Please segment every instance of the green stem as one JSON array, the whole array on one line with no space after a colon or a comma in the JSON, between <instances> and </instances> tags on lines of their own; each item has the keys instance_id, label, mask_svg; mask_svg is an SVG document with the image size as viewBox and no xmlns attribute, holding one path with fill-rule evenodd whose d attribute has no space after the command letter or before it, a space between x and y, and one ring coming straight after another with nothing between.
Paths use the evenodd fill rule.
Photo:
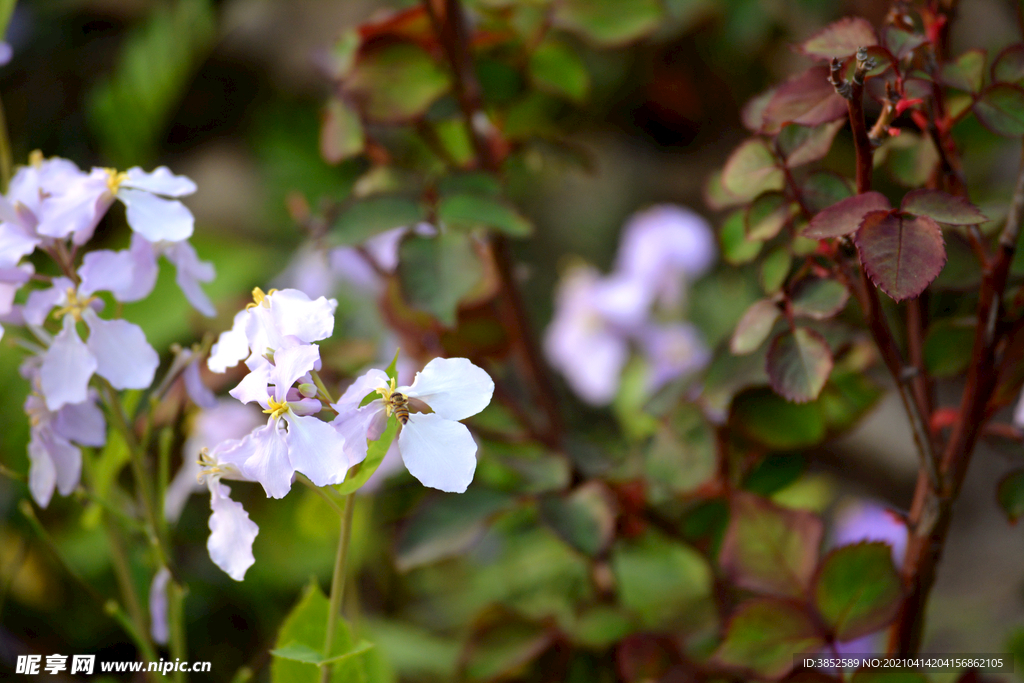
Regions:
<instances>
[{"instance_id":1,"label":"green stem","mask_svg":"<svg viewBox=\"0 0 1024 683\"><path fill-rule=\"evenodd\" d=\"M322 380L316 371L311 371L311 376L320 394L322 399L329 403L334 403L334 401L331 397L330 393L326 388Z\"/></svg>"},{"instance_id":2,"label":"green stem","mask_svg":"<svg viewBox=\"0 0 1024 683\"><path fill-rule=\"evenodd\" d=\"M168 585L168 614L170 629L170 656L187 662L187 643L184 616L184 599L188 589L172 579ZM175 683L185 683L188 678L187 672L175 671L174 676Z\"/></svg>"},{"instance_id":3,"label":"green stem","mask_svg":"<svg viewBox=\"0 0 1024 683\"><path fill-rule=\"evenodd\" d=\"M341 526L338 546L332 579L324 651L325 656L331 656L337 623L341 610L346 576L345 569L350 539L354 506L353 501L354 494L345 495L341 519ZM329 683L331 676L331 664L321 667L321 683Z\"/></svg>"},{"instance_id":4,"label":"green stem","mask_svg":"<svg viewBox=\"0 0 1024 683\"><path fill-rule=\"evenodd\" d=\"M304 475L300 473L296 473L296 480L312 490L324 500L338 513L341 518L345 513L345 499L338 494L332 487L318 487Z\"/></svg>"},{"instance_id":5,"label":"green stem","mask_svg":"<svg viewBox=\"0 0 1024 683\"><path fill-rule=\"evenodd\" d=\"M7 128L6 118L2 102L0 100L0 191L6 192L12 176L12 167L13 169L12 155Z\"/></svg>"}]
</instances>

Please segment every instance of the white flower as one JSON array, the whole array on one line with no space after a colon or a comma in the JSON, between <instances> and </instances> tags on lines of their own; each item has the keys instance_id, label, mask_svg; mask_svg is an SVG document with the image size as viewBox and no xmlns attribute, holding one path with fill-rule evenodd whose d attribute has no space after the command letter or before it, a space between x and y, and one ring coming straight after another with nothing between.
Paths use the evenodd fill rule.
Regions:
<instances>
[{"instance_id":1,"label":"white flower","mask_svg":"<svg viewBox=\"0 0 1024 683\"><path fill-rule=\"evenodd\" d=\"M495 384L488 374L465 358L436 359L428 363L416 376L411 386L397 387L382 370L371 370L359 378L333 406L340 413L333 423L344 438L351 463L361 462L367 455L367 439L376 440L383 431L387 418L394 414L402 425L397 445L407 468L423 485L444 491L461 493L467 489L475 471L477 446L468 429L458 421L479 413L490 403ZM375 392L382 396L362 408L358 407L366 395Z\"/></svg>"},{"instance_id":2,"label":"white flower","mask_svg":"<svg viewBox=\"0 0 1024 683\"><path fill-rule=\"evenodd\" d=\"M229 455L218 449L201 454L200 462L202 469L199 482L207 484L211 493L211 516L208 523L211 533L207 543L208 551L213 562L235 580L242 581L247 570L256 561L252 552L253 542L258 533L258 526L251 520L241 504L230 499L230 489L219 481L223 478L246 480L236 462L231 461Z\"/></svg>"}]
</instances>

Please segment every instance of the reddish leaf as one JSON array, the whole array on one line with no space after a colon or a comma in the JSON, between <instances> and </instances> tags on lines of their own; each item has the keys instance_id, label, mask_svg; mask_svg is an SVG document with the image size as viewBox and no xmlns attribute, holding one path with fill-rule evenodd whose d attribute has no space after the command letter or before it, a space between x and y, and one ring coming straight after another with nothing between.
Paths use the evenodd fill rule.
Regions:
<instances>
[{"instance_id":1,"label":"reddish leaf","mask_svg":"<svg viewBox=\"0 0 1024 683\"><path fill-rule=\"evenodd\" d=\"M337 98L332 98L328 102L321 115L320 149L321 155L328 163L336 164L345 159L356 155L362 152L365 146L365 134L357 112L344 101Z\"/></svg>"},{"instance_id":2,"label":"reddish leaf","mask_svg":"<svg viewBox=\"0 0 1024 683\"><path fill-rule=\"evenodd\" d=\"M824 158L828 153L836 134L845 124L845 120L838 120L815 127L790 124L783 127L777 138L777 146L787 166L794 168Z\"/></svg>"},{"instance_id":3,"label":"reddish leaf","mask_svg":"<svg viewBox=\"0 0 1024 683\"><path fill-rule=\"evenodd\" d=\"M785 123L796 123L809 126L815 126L840 119L847 115L847 104L828 81L829 69L824 65L811 68L807 71L792 78L777 89L763 112L763 126L766 133L777 134Z\"/></svg>"},{"instance_id":4,"label":"reddish leaf","mask_svg":"<svg viewBox=\"0 0 1024 683\"><path fill-rule=\"evenodd\" d=\"M804 237L815 239L822 239L843 236L857 231L866 214L870 212L889 210L891 207L886 197L878 192L867 192L840 201L815 215L802 233Z\"/></svg>"},{"instance_id":5,"label":"reddish leaf","mask_svg":"<svg viewBox=\"0 0 1024 683\"><path fill-rule=\"evenodd\" d=\"M766 107L775 93L776 88L772 87L749 100L742 109L741 114L741 118L743 125L753 132L759 132L763 125L764 119L763 115Z\"/></svg>"},{"instance_id":6,"label":"reddish leaf","mask_svg":"<svg viewBox=\"0 0 1024 683\"><path fill-rule=\"evenodd\" d=\"M729 577L740 587L759 592L794 597L803 596L810 585L815 570L823 529L822 521L812 512L782 508L766 499L750 493L738 492L730 499L730 519L719 555L720 564Z\"/></svg>"},{"instance_id":7,"label":"reddish leaf","mask_svg":"<svg viewBox=\"0 0 1024 683\"><path fill-rule=\"evenodd\" d=\"M436 34L431 24L430 17L423 6L416 6L409 9L385 14L377 21L366 22L359 27L359 34L364 42L369 42L375 39L398 38L413 40L428 48L432 44L437 45Z\"/></svg>"},{"instance_id":8,"label":"reddish leaf","mask_svg":"<svg viewBox=\"0 0 1024 683\"><path fill-rule=\"evenodd\" d=\"M380 47L363 49L345 84L353 100L361 105L367 118L374 121L389 122L407 121L421 115L450 88L450 81L447 71L430 54L411 42L374 43Z\"/></svg>"},{"instance_id":9,"label":"reddish leaf","mask_svg":"<svg viewBox=\"0 0 1024 683\"><path fill-rule=\"evenodd\" d=\"M953 196L938 190L926 189L917 189L906 194L901 205L901 211L919 216L926 216L940 223L955 225L970 225L984 222L989 219L980 212L978 208L963 198Z\"/></svg>"},{"instance_id":10,"label":"reddish leaf","mask_svg":"<svg viewBox=\"0 0 1024 683\"><path fill-rule=\"evenodd\" d=\"M759 348L771 332L774 325L782 313L777 304L770 299L762 299L751 305L743 315L737 325L730 342L730 348L733 354L744 355L751 353Z\"/></svg>"},{"instance_id":11,"label":"reddish leaf","mask_svg":"<svg viewBox=\"0 0 1024 683\"><path fill-rule=\"evenodd\" d=\"M766 191L783 189L784 177L775 157L765 141L759 138L752 138L741 144L729 157L722 172L722 187L730 194L750 200Z\"/></svg>"},{"instance_id":12,"label":"reddish leaf","mask_svg":"<svg viewBox=\"0 0 1024 683\"><path fill-rule=\"evenodd\" d=\"M991 73L993 82L1004 82L1019 85L1024 78L1024 43L1017 43L1005 48L995 59L992 64Z\"/></svg>"},{"instance_id":13,"label":"reddish leaf","mask_svg":"<svg viewBox=\"0 0 1024 683\"><path fill-rule=\"evenodd\" d=\"M766 368L772 388L780 395L792 402L803 403L816 399L824 386L833 368L833 358L827 343L821 335L807 328L798 328L778 335L773 341L769 349L766 361Z\"/></svg>"},{"instance_id":14,"label":"reddish leaf","mask_svg":"<svg viewBox=\"0 0 1024 683\"><path fill-rule=\"evenodd\" d=\"M1024 90L1017 86L1004 83L998 83L986 89L974 103L972 107L973 111L981 123L994 133L1007 137L1016 137L1024 135Z\"/></svg>"},{"instance_id":15,"label":"reddish leaf","mask_svg":"<svg viewBox=\"0 0 1024 683\"><path fill-rule=\"evenodd\" d=\"M793 313L819 320L824 320L832 317L841 311L845 306L849 298L849 293L845 286L836 280L812 277L800 281L792 290L790 297Z\"/></svg>"},{"instance_id":16,"label":"reddish leaf","mask_svg":"<svg viewBox=\"0 0 1024 683\"><path fill-rule=\"evenodd\" d=\"M788 601L769 598L751 600L742 604L731 617L727 626L724 640L711 658L719 664L744 670L759 678L779 679L792 670L797 655L814 653L824 644L824 640L812 618L800 606Z\"/></svg>"},{"instance_id":17,"label":"reddish leaf","mask_svg":"<svg viewBox=\"0 0 1024 683\"><path fill-rule=\"evenodd\" d=\"M912 33L890 25L885 31L885 37L884 39L885 47L900 61L918 47L928 41L924 35Z\"/></svg>"},{"instance_id":18,"label":"reddish leaf","mask_svg":"<svg viewBox=\"0 0 1024 683\"><path fill-rule=\"evenodd\" d=\"M854 238L864 269L875 284L896 301L917 297L937 276L945 264L946 255L940 226L930 217L879 211L868 213Z\"/></svg>"},{"instance_id":19,"label":"reddish leaf","mask_svg":"<svg viewBox=\"0 0 1024 683\"><path fill-rule=\"evenodd\" d=\"M808 56L828 60L834 57L844 58L855 53L859 48L877 44L878 40L874 28L867 20L859 17L847 17L834 22L818 32L798 46L799 51Z\"/></svg>"},{"instance_id":20,"label":"reddish leaf","mask_svg":"<svg viewBox=\"0 0 1024 683\"><path fill-rule=\"evenodd\" d=\"M954 61L946 63L942 69L938 80L944 84L971 93L976 93L980 91L983 83L984 69L987 56L985 50L975 49L964 53Z\"/></svg>"},{"instance_id":21,"label":"reddish leaf","mask_svg":"<svg viewBox=\"0 0 1024 683\"><path fill-rule=\"evenodd\" d=\"M782 228L792 217L797 207L780 192L767 192L762 194L750 204L745 214L745 225L747 238L753 240L767 241L778 235Z\"/></svg>"}]
</instances>

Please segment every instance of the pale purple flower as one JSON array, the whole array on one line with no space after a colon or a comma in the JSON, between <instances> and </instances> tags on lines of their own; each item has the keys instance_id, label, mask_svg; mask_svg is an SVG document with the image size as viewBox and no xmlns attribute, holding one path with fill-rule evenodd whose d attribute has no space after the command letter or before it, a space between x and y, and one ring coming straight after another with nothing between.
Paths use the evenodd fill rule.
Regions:
<instances>
[{"instance_id":1,"label":"pale purple flower","mask_svg":"<svg viewBox=\"0 0 1024 683\"><path fill-rule=\"evenodd\" d=\"M238 581L242 581L247 570L256 561L251 549L259 527L251 520L241 504L230 499L230 490L220 479L248 480L241 471L236 461L232 460L227 447L233 442L222 442L221 446L209 452L204 450L202 455L200 481L208 486L211 494L211 515L209 522L211 534L206 545L212 561L232 578Z\"/></svg>"},{"instance_id":2,"label":"pale purple flower","mask_svg":"<svg viewBox=\"0 0 1024 683\"><path fill-rule=\"evenodd\" d=\"M272 290L266 294L257 287L253 292L254 302L238 313L234 319L232 329L221 334L211 350L208 366L212 372L222 373L246 358L255 360L283 346L298 343L308 344L329 337L333 332L336 301L322 297L312 301L305 293L294 289Z\"/></svg>"},{"instance_id":3,"label":"pale purple flower","mask_svg":"<svg viewBox=\"0 0 1024 683\"><path fill-rule=\"evenodd\" d=\"M674 307L682 301L685 284L700 277L710 268L716 257L717 248L714 234L706 220L694 212L676 205L657 205L634 215L627 223L622 236L616 263L616 271L627 277L643 282L654 300L665 306Z\"/></svg>"},{"instance_id":4,"label":"pale purple flower","mask_svg":"<svg viewBox=\"0 0 1024 683\"><path fill-rule=\"evenodd\" d=\"M434 358L418 373L411 386L398 386L382 370L370 370L354 382L333 407L340 413L333 423L345 438L349 458L354 464L365 459L368 447L367 439L376 440L383 433L388 416L395 415L402 425L398 440L398 447L408 471L424 485L444 491L460 493L466 490L475 473L477 445L469 431L460 421L478 413L490 403L495 384L488 374L465 358ZM359 404L371 392L382 396L360 409ZM409 408L422 410L429 409L433 412L414 412Z\"/></svg>"},{"instance_id":5,"label":"pale purple flower","mask_svg":"<svg viewBox=\"0 0 1024 683\"><path fill-rule=\"evenodd\" d=\"M150 626L150 633L155 643L163 645L167 643L169 638L167 587L171 577L170 571L165 567L161 567L156 573L151 583L149 594Z\"/></svg>"},{"instance_id":6,"label":"pale purple flower","mask_svg":"<svg viewBox=\"0 0 1024 683\"><path fill-rule=\"evenodd\" d=\"M710 360L711 353L704 343L700 331L689 322L660 325L654 324L645 326L637 335L640 346L650 367L646 390L652 393L671 381L684 377L704 368Z\"/></svg>"},{"instance_id":7,"label":"pale purple flower","mask_svg":"<svg viewBox=\"0 0 1024 683\"><path fill-rule=\"evenodd\" d=\"M899 567L905 555L908 533L905 522L894 512L877 503L866 500L859 500L843 504L836 513L831 544L835 547L866 541L883 541L891 547L894 564Z\"/></svg>"}]
</instances>

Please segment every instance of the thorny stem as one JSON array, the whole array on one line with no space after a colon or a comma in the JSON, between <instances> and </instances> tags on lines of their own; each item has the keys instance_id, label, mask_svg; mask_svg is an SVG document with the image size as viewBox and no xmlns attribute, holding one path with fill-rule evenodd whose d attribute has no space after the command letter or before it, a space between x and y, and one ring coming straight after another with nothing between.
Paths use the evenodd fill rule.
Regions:
<instances>
[{"instance_id":1,"label":"thorny stem","mask_svg":"<svg viewBox=\"0 0 1024 683\"><path fill-rule=\"evenodd\" d=\"M345 568L350 540L354 505L354 494L348 494L345 498L341 514L340 535L332 578L325 641L323 652L325 657L329 657L334 654L332 650L337 624L341 611L346 575ZM329 683L331 677L332 665L328 664L321 667L320 683Z\"/></svg>"}]
</instances>

